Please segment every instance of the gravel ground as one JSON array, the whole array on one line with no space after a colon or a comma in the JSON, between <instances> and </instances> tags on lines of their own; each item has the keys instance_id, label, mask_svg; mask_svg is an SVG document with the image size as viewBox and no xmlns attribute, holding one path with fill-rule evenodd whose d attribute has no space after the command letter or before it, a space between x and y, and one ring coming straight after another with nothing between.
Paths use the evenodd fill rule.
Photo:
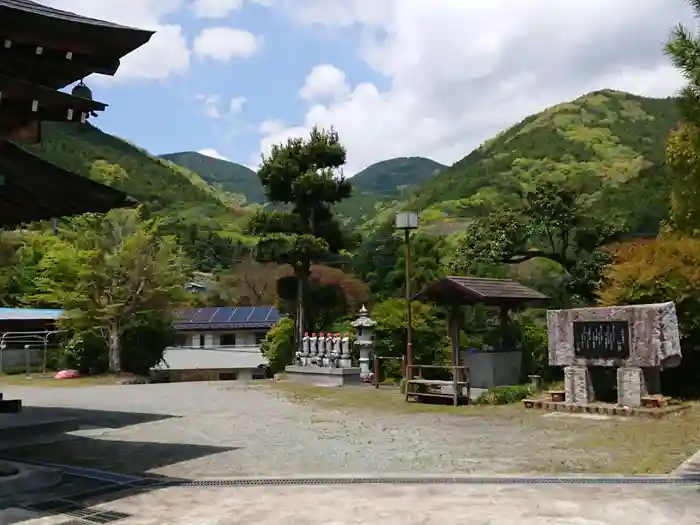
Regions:
<instances>
[{"instance_id":1,"label":"gravel ground","mask_svg":"<svg viewBox=\"0 0 700 525\"><path fill-rule=\"evenodd\" d=\"M413 473L525 473L541 470L543 464L556 465L556 470L565 470L574 434L569 427L521 425L519 421L429 414L369 414L339 411L292 403L262 387L224 386L220 383L178 383L157 385L103 386L72 388L40 388L4 387L5 398L20 397L29 410L79 418L83 428L75 436L55 444L28 447L12 452L15 457L95 468L130 474L144 474L193 478L261 475Z\"/></svg>"}]
</instances>

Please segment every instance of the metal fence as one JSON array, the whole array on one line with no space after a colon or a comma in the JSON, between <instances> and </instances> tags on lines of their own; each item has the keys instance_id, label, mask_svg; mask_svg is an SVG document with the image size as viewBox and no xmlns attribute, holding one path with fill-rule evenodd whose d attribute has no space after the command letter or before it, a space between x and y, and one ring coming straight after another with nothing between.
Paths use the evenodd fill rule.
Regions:
<instances>
[{"instance_id":1,"label":"metal fence","mask_svg":"<svg viewBox=\"0 0 700 525\"><path fill-rule=\"evenodd\" d=\"M57 330L53 331L23 332L8 332L0 333L0 373L7 373L19 369L28 374L38 369L45 373L50 362L50 354L60 348L65 331Z\"/></svg>"}]
</instances>

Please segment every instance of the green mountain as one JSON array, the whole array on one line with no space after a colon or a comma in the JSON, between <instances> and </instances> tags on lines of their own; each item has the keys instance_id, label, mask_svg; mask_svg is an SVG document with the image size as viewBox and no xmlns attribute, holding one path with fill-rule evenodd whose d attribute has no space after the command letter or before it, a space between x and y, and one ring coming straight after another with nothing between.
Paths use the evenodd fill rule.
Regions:
<instances>
[{"instance_id":1,"label":"green mountain","mask_svg":"<svg viewBox=\"0 0 700 525\"><path fill-rule=\"evenodd\" d=\"M417 187L447 167L428 158L416 157L390 159L373 164L356 174L351 180L353 187L353 196L336 206L337 213L350 225L357 225L373 218L379 209L408 194Z\"/></svg>"},{"instance_id":2,"label":"green mountain","mask_svg":"<svg viewBox=\"0 0 700 525\"><path fill-rule=\"evenodd\" d=\"M665 146L668 133L679 121L674 98L654 99L611 90L589 93L573 101L559 104L527 118L488 141L452 166L428 180L406 198L382 210L363 227L368 231L387 230L395 212L403 208L421 210L422 224L443 233L459 230L470 218L507 205L517 197L521 189L540 177L549 177L577 184L603 214L614 212L622 216L632 231L654 231L668 212L668 180L665 170Z\"/></svg>"},{"instance_id":3,"label":"green mountain","mask_svg":"<svg viewBox=\"0 0 700 525\"><path fill-rule=\"evenodd\" d=\"M256 173L248 167L232 162L207 156L197 152L189 151L162 155L162 158L188 169L200 175L202 179L211 185L229 193L243 196L250 203L260 203L265 201L265 195Z\"/></svg>"},{"instance_id":4,"label":"green mountain","mask_svg":"<svg viewBox=\"0 0 700 525\"><path fill-rule=\"evenodd\" d=\"M194 261L204 270L218 264L226 264L238 247L250 241L242 233L251 210L242 207L229 194L209 185L198 174L171 162L151 155L147 152L117 137L108 134L89 124L49 123L42 124L42 143L26 147L29 151L50 162L81 175L124 191L140 203L148 212L161 218L164 233L176 234Z\"/></svg>"}]
</instances>

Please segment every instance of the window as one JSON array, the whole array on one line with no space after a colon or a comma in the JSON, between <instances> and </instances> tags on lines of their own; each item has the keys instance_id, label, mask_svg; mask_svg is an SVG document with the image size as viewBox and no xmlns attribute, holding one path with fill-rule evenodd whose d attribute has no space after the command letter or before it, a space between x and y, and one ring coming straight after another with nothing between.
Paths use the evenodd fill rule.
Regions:
<instances>
[{"instance_id":1,"label":"window","mask_svg":"<svg viewBox=\"0 0 700 525\"><path fill-rule=\"evenodd\" d=\"M221 334L220 339L220 345L223 346L235 346L236 344L236 334L234 333L228 333L226 334Z\"/></svg>"},{"instance_id":2,"label":"window","mask_svg":"<svg viewBox=\"0 0 700 525\"><path fill-rule=\"evenodd\" d=\"M255 344L257 345L261 345L266 335L266 333L262 332L256 332L255 335Z\"/></svg>"},{"instance_id":3,"label":"window","mask_svg":"<svg viewBox=\"0 0 700 525\"><path fill-rule=\"evenodd\" d=\"M187 346L187 336L184 334L176 334L174 338L174 339L173 343L175 347L182 347Z\"/></svg>"},{"instance_id":4,"label":"window","mask_svg":"<svg viewBox=\"0 0 700 525\"><path fill-rule=\"evenodd\" d=\"M238 373L234 372L223 372L219 373L218 377L220 381L231 381L238 380Z\"/></svg>"},{"instance_id":5,"label":"window","mask_svg":"<svg viewBox=\"0 0 700 525\"><path fill-rule=\"evenodd\" d=\"M199 339L199 347L203 348L205 345L206 341L205 336L204 334L200 334Z\"/></svg>"}]
</instances>

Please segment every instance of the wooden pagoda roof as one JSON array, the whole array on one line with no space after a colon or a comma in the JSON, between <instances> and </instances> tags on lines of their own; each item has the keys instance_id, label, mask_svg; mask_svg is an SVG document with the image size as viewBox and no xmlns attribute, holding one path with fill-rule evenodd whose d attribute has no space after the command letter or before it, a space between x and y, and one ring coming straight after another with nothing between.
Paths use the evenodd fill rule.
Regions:
<instances>
[{"instance_id":1,"label":"wooden pagoda roof","mask_svg":"<svg viewBox=\"0 0 700 525\"><path fill-rule=\"evenodd\" d=\"M455 304L460 305L483 304L493 306L518 306L530 303L542 303L547 300L547 296L516 281L508 279L499 279L468 277L448 276L434 282L414 296L414 300L427 300L439 304Z\"/></svg>"},{"instance_id":2,"label":"wooden pagoda roof","mask_svg":"<svg viewBox=\"0 0 700 525\"><path fill-rule=\"evenodd\" d=\"M148 42L155 32L123 26L48 7L29 0L0 0L0 72L56 89L63 87L94 73L114 75L119 67L121 58Z\"/></svg>"},{"instance_id":3,"label":"wooden pagoda roof","mask_svg":"<svg viewBox=\"0 0 700 525\"><path fill-rule=\"evenodd\" d=\"M39 158L9 142L0 142L0 226L5 227L16 226L23 223L91 212L104 213L114 208L131 206L135 202L122 192L60 168Z\"/></svg>"}]
</instances>

